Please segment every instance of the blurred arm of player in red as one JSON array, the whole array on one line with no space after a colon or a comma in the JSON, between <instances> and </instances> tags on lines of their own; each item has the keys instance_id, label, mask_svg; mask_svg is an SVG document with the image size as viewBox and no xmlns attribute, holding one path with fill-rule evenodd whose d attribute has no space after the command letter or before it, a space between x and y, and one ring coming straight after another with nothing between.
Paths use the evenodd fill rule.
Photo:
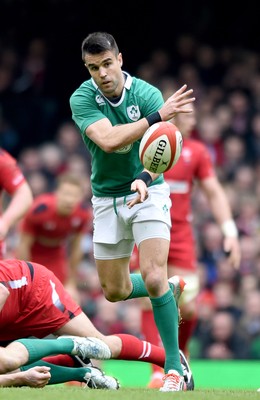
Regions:
<instances>
[{"instance_id":1,"label":"blurred arm of player in red","mask_svg":"<svg viewBox=\"0 0 260 400\"><path fill-rule=\"evenodd\" d=\"M0 148L0 168L1 172L0 177L0 193L5 195L6 205L0 218L0 239L1 243L0 258L3 258L4 254L3 247L3 241L6 237L11 227L19 221L31 206L33 199L32 191L15 159L7 152L4 149Z\"/></svg>"}]
</instances>

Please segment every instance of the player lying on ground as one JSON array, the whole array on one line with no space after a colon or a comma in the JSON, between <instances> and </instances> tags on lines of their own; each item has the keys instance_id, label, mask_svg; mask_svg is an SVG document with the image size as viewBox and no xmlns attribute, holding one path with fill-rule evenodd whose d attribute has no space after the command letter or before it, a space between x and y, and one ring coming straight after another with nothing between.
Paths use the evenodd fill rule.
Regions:
<instances>
[{"instance_id":1,"label":"player lying on ground","mask_svg":"<svg viewBox=\"0 0 260 400\"><path fill-rule=\"evenodd\" d=\"M20 386L28 386L36 388L41 388L47 385L65 383L65 382L76 381L85 383L84 388L87 387L93 389L108 389L117 390L120 386L118 381L116 378L105 375L98 367L93 366L89 358L82 360L79 356L65 355L54 356L46 357L32 364L29 364L21 367L15 371L0 375L0 387ZM183 353L180 350L180 357L184 378L187 385L187 390L194 390L194 382L192 373L188 363Z\"/></svg>"},{"instance_id":2,"label":"player lying on ground","mask_svg":"<svg viewBox=\"0 0 260 400\"><path fill-rule=\"evenodd\" d=\"M85 383L84 387L95 389L111 389L115 390L119 389L119 383L117 379L106 375L98 368L93 366L89 359L87 364L81 360L78 356L60 355L59 356L47 357L32 364L20 367L18 370L8 373L0 375L0 387L20 386L28 386L36 388L41 388L47 385L65 383L73 380L74 381ZM62 364L58 366L56 363Z\"/></svg>"},{"instance_id":3,"label":"player lying on ground","mask_svg":"<svg viewBox=\"0 0 260 400\"><path fill-rule=\"evenodd\" d=\"M66 291L60 281L50 270L39 264L13 259L0 261L0 345L10 343L6 348L0 348L0 373L12 372L23 365L31 364L49 355L64 354L80 355L82 359L88 358L93 359L112 359L135 360L154 363L164 367L165 353L164 349L127 334L121 334L105 336L97 330L86 315ZM177 305L185 283L176 276L171 278L169 285L173 291ZM60 340L41 339L51 334L58 336L65 335L78 336L73 339L61 336ZM22 339L33 335L36 339ZM145 286L143 292L145 297Z\"/></svg>"}]
</instances>

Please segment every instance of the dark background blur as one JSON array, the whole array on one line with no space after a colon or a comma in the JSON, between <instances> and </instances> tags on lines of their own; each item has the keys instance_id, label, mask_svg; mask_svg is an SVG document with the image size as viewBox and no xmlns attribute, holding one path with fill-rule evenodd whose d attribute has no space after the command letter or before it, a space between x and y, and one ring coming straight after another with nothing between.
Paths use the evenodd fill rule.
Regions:
<instances>
[{"instance_id":1,"label":"dark background blur","mask_svg":"<svg viewBox=\"0 0 260 400\"><path fill-rule=\"evenodd\" d=\"M0 93L0 100L4 105L4 114L8 121L13 120L15 130L19 121L19 135L23 137L23 141L20 145L38 142L52 136L60 121L70 117L69 97L81 82L89 77L81 60L81 43L88 33L98 30L106 30L114 35L123 54L125 70L134 75L140 64L146 61L153 50L159 48L167 50L174 61L176 57L176 38L182 34L191 34L198 42L208 44L217 48L228 46L258 49L259 33L257 13L248 2L240 5L231 1L227 9L228 2L183 0L179 2L157 2L153 1L123 2L113 2L70 0L47 0L43 1L17 0L1 0L0 13L0 57L2 49L12 48L21 60L25 60L30 42L36 38L44 39L46 46L46 64L44 68L44 81L41 88L41 95L50 100L41 121L37 107L38 98L28 100L28 91L24 90L24 78L20 80L13 90L25 97L21 107L21 95L18 103L8 101L7 94ZM30 112L30 128L27 120L22 127L21 119ZM55 100L55 111L51 109L52 105L51 100ZM21 75L21 71L15 71L17 76Z\"/></svg>"}]
</instances>

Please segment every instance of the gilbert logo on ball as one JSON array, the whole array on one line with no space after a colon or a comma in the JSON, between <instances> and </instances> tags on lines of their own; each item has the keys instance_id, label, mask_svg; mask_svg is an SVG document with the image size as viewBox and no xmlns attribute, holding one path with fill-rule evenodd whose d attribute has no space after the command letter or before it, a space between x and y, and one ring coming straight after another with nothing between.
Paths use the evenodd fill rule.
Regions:
<instances>
[{"instance_id":1,"label":"gilbert logo on ball","mask_svg":"<svg viewBox=\"0 0 260 400\"><path fill-rule=\"evenodd\" d=\"M170 122L161 121L152 125L144 134L141 140L139 150L139 155L141 162L146 169L154 173L162 173L172 168L177 162L180 156L182 148L182 135L176 126Z\"/></svg>"}]
</instances>

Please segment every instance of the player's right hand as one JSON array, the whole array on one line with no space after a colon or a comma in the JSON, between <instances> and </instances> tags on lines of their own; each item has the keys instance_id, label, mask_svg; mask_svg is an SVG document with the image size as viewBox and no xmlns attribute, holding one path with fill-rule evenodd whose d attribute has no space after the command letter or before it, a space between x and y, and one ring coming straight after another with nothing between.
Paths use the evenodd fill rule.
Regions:
<instances>
[{"instance_id":1,"label":"player's right hand","mask_svg":"<svg viewBox=\"0 0 260 400\"><path fill-rule=\"evenodd\" d=\"M186 105L195 101L195 97L191 97L192 93L193 93L193 89L185 90L187 89L187 85L185 84L171 96L167 99L162 107L159 111L159 113L163 121L167 121L173 118L178 113L189 113L193 112L193 108L183 107L186 106Z\"/></svg>"},{"instance_id":2,"label":"player's right hand","mask_svg":"<svg viewBox=\"0 0 260 400\"><path fill-rule=\"evenodd\" d=\"M147 186L144 181L140 179L137 179L133 181L131 185L131 191L136 192L137 192L137 196L133 199L126 203L129 209L133 207L136 203L137 204L144 202L148 197L148 190Z\"/></svg>"},{"instance_id":3,"label":"player's right hand","mask_svg":"<svg viewBox=\"0 0 260 400\"><path fill-rule=\"evenodd\" d=\"M41 388L48 384L49 381L51 377L50 371L50 367L44 366L37 366L32 368L31 368L26 371L23 371L24 376L23 377L24 385L37 388Z\"/></svg>"}]
</instances>

